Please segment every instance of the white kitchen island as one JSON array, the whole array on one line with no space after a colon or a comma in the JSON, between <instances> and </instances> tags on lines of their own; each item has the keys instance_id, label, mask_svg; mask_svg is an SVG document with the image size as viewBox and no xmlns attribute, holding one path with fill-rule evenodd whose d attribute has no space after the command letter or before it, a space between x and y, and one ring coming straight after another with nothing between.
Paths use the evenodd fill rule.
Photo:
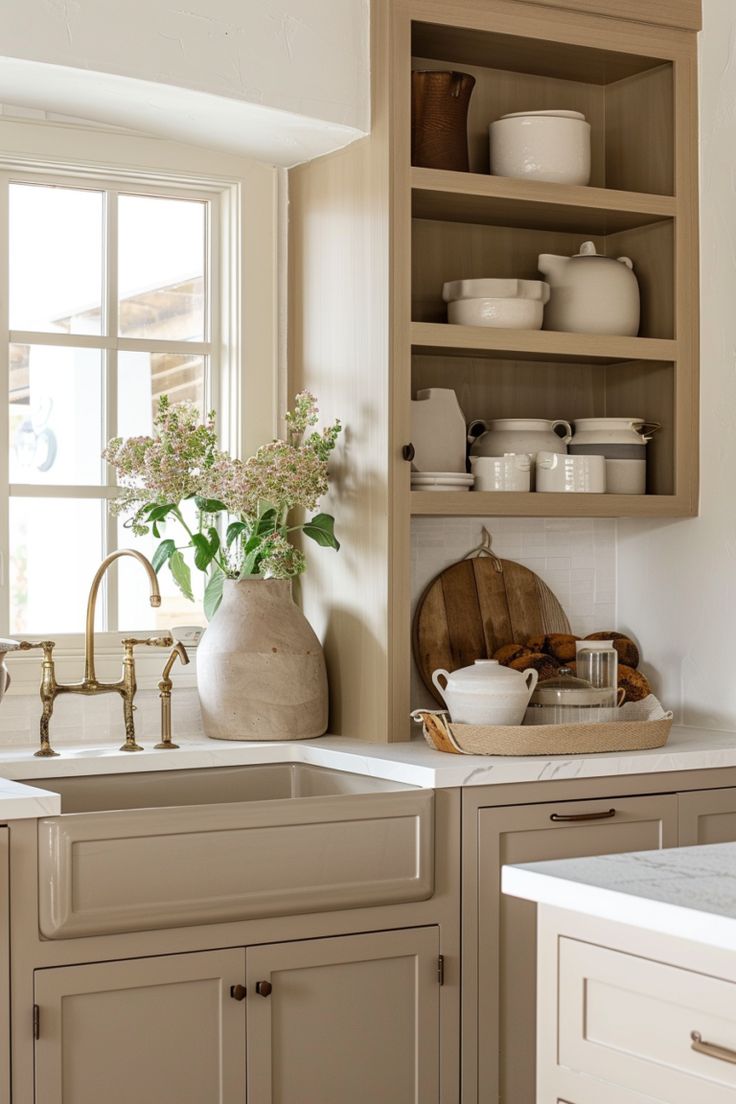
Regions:
<instances>
[{"instance_id":1,"label":"white kitchen island","mask_svg":"<svg viewBox=\"0 0 736 1104\"><path fill-rule=\"evenodd\" d=\"M736 844L715 845L508 866L503 871L503 892L538 903L538 1104L732 1104L736 1099Z\"/></svg>"}]
</instances>

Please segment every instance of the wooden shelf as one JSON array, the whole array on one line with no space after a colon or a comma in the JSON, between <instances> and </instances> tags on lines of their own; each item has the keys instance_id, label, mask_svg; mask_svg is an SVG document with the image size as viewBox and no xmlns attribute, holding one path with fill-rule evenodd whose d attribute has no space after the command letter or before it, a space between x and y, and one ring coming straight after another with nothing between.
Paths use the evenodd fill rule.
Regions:
<instances>
[{"instance_id":1,"label":"wooden shelf","mask_svg":"<svg viewBox=\"0 0 736 1104\"><path fill-rule=\"evenodd\" d=\"M519 180L478 173L466 173L413 167L411 173L413 218L572 232L591 235L603 235L632 229L674 217L676 213L676 199L671 196L634 193L611 189L565 185L536 181Z\"/></svg>"},{"instance_id":2,"label":"wooden shelf","mask_svg":"<svg viewBox=\"0 0 736 1104\"><path fill-rule=\"evenodd\" d=\"M567 333L553 331L497 329L488 327L469 327L439 323L411 322L411 341L413 351L427 355L463 356L581 362L597 361L603 364L639 360L671 362L677 360L677 342L673 340L617 336Z\"/></svg>"},{"instance_id":3,"label":"wooden shelf","mask_svg":"<svg viewBox=\"0 0 736 1104\"><path fill-rule=\"evenodd\" d=\"M668 495L642 495L545 493L410 491L411 516L478 516L483 517L504 516L527 517L623 517L630 516L657 517L692 517L692 509L689 503Z\"/></svg>"}]
</instances>

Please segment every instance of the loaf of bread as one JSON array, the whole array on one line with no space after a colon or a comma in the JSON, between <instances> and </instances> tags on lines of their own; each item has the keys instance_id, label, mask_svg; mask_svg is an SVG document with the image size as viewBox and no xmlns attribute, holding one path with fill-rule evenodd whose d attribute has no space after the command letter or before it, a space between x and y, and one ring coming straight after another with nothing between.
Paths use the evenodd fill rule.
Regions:
<instances>
[{"instance_id":1,"label":"loaf of bread","mask_svg":"<svg viewBox=\"0 0 736 1104\"><path fill-rule=\"evenodd\" d=\"M557 674L560 666L556 659L549 655L539 652L526 655L520 656L510 661L506 665L516 670L523 671L530 668L535 669L538 673L538 678L540 682L553 677Z\"/></svg>"},{"instance_id":2,"label":"loaf of bread","mask_svg":"<svg viewBox=\"0 0 736 1104\"><path fill-rule=\"evenodd\" d=\"M641 672L621 663L618 670L618 681L619 687L625 690L624 702L636 702L644 699L652 692L647 679Z\"/></svg>"},{"instance_id":3,"label":"loaf of bread","mask_svg":"<svg viewBox=\"0 0 736 1104\"><path fill-rule=\"evenodd\" d=\"M534 650L524 644L510 643L503 646L496 651L492 658L496 660L503 665L509 665L512 660L525 656L531 655Z\"/></svg>"},{"instance_id":4,"label":"loaf of bread","mask_svg":"<svg viewBox=\"0 0 736 1104\"><path fill-rule=\"evenodd\" d=\"M619 663L631 668L637 668L640 661L640 654L637 645L628 637L624 634L613 631L597 632L589 635L584 639L593 641L598 640L612 640L614 647L618 653Z\"/></svg>"}]
</instances>

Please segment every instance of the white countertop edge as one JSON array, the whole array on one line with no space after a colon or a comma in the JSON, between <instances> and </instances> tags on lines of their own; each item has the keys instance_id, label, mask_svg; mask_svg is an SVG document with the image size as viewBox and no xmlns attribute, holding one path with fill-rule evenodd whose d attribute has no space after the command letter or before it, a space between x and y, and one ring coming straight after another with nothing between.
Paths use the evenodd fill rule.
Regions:
<instances>
[{"instance_id":1,"label":"white countertop edge","mask_svg":"<svg viewBox=\"0 0 736 1104\"><path fill-rule=\"evenodd\" d=\"M572 912L610 921L731 951L736 949L736 918L656 900L646 897L590 885L518 866L507 865L502 868L501 886L505 894Z\"/></svg>"},{"instance_id":2,"label":"white countertop edge","mask_svg":"<svg viewBox=\"0 0 736 1104\"><path fill-rule=\"evenodd\" d=\"M0 779L0 823L5 821L57 815L61 812L61 799L59 795L31 786L7 779Z\"/></svg>"}]
</instances>

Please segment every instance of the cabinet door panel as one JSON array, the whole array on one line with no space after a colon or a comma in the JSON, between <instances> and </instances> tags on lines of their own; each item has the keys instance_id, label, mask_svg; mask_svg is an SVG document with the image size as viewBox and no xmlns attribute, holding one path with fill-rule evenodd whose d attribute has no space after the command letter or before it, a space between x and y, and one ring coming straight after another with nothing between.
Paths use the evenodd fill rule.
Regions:
<instances>
[{"instance_id":1,"label":"cabinet door panel","mask_svg":"<svg viewBox=\"0 0 736 1104\"><path fill-rule=\"evenodd\" d=\"M478 1051L479 1101L499 1100L501 1104L535 1104L536 994L536 905L500 894L500 873L502 865L553 859L656 849L677 844L677 808L675 795L665 795L479 810L478 1024ZM600 813L602 819L580 820L551 820L555 817L577 817Z\"/></svg>"},{"instance_id":2,"label":"cabinet door panel","mask_svg":"<svg viewBox=\"0 0 736 1104\"><path fill-rule=\"evenodd\" d=\"M700 844L710 844L736 841L736 787L716 790L683 793L678 796L679 822L679 842L682 847Z\"/></svg>"},{"instance_id":3,"label":"cabinet door panel","mask_svg":"<svg viewBox=\"0 0 736 1104\"><path fill-rule=\"evenodd\" d=\"M419 929L312 940L250 948L247 952L248 1020L248 1104L430 1104L439 1100L439 987L437 978L438 928ZM264 980L273 987L269 997L258 996L255 986Z\"/></svg>"},{"instance_id":4,"label":"cabinet door panel","mask_svg":"<svg viewBox=\"0 0 736 1104\"><path fill-rule=\"evenodd\" d=\"M230 986L245 981L245 953L240 949L39 970L35 975L36 1002L39 1007L39 1038L36 1044L36 1104L172 1104L245 1104L244 1044L245 1006L230 996Z\"/></svg>"},{"instance_id":5,"label":"cabinet door panel","mask_svg":"<svg viewBox=\"0 0 736 1104\"><path fill-rule=\"evenodd\" d=\"M9 924L9 829L3 826L0 830L0 1104L10 1104L10 1016L9 997L10 987Z\"/></svg>"}]
</instances>

